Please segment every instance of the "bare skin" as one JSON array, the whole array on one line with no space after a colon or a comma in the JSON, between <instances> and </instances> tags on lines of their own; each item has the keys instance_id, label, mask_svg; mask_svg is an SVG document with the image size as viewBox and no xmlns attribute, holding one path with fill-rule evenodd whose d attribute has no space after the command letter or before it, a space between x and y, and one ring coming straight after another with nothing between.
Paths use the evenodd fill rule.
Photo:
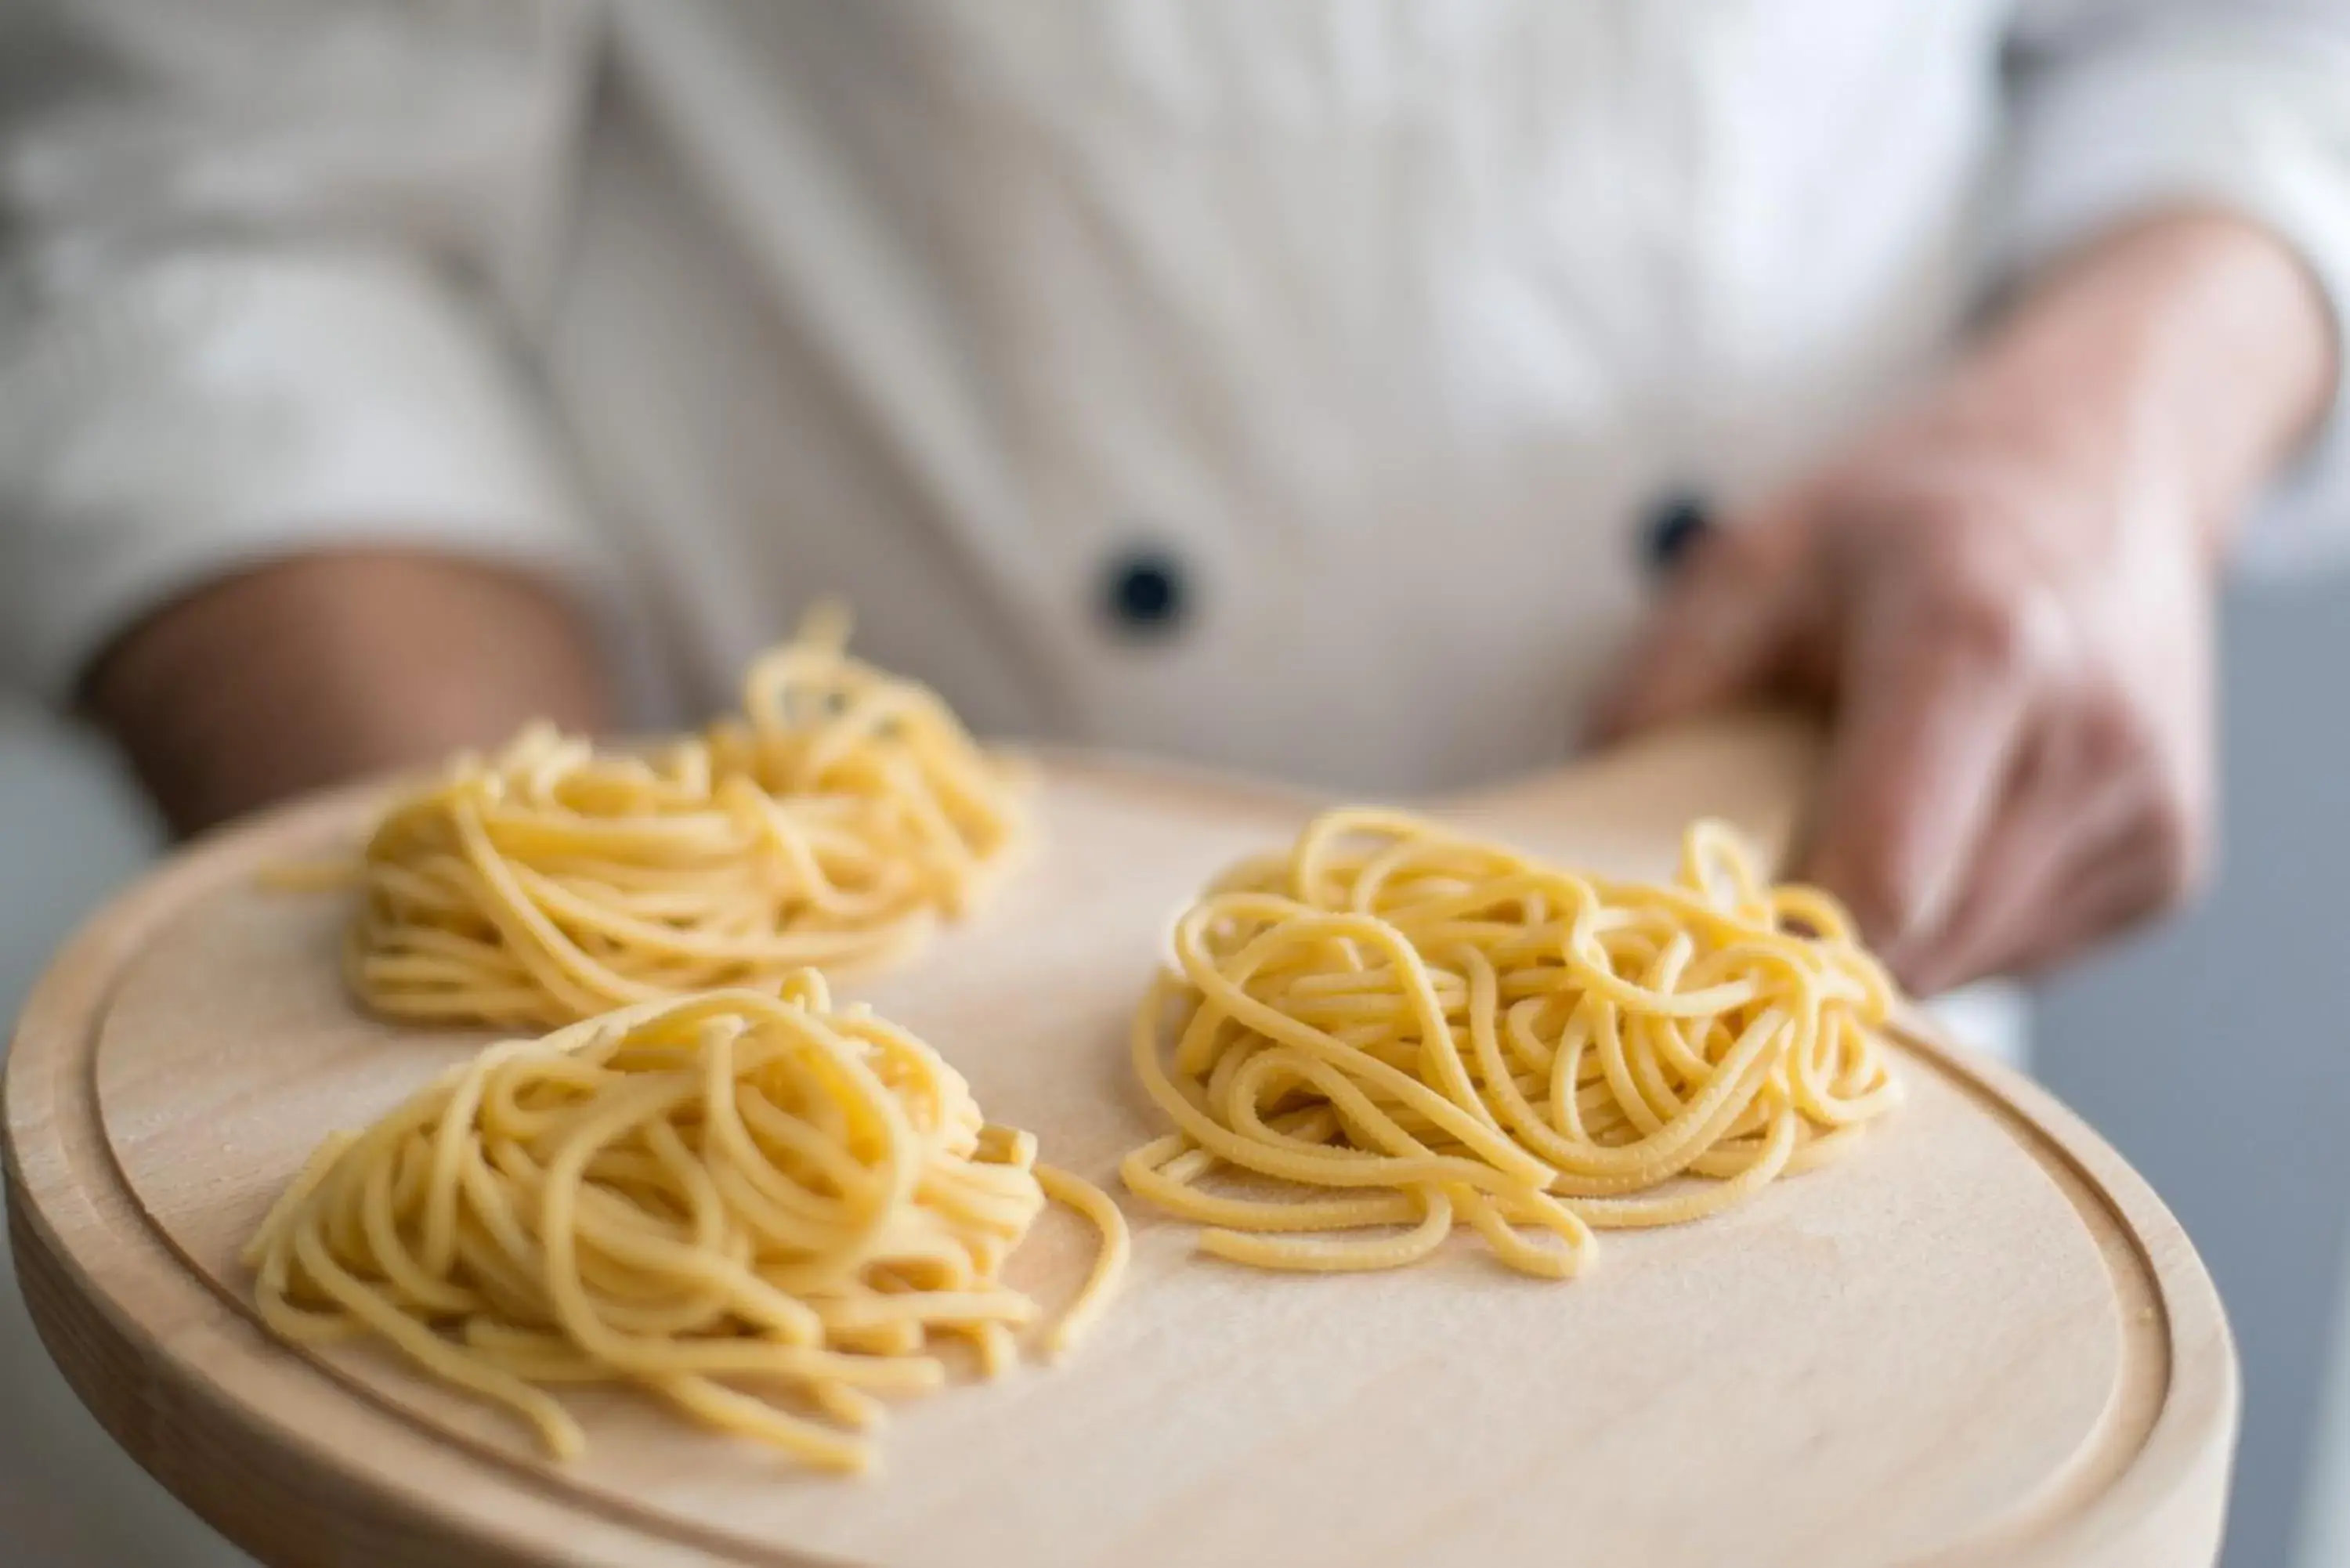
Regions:
<instances>
[{"instance_id":1,"label":"bare skin","mask_svg":"<svg viewBox=\"0 0 2350 1568\"><path fill-rule=\"evenodd\" d=\"M543 584L491 566L427 555L341 550L302 556L219 580L162 607L128 632L91 667L82 689L87 708L120 741L135 770L176 832L192 833L278 798L355 776L433 760L456 748L496 743L535 716L592 730L606 720L605 685L592 637L574 607Z\"/></svg>"},{"instance_id":2,"label":"bare skin","mask_svg":"<svg viewBox=\"0 0 2350 1568\"><path fill-rule=\"evenodd\" d=\"M1606 739L1775 691L1825 698L1834 712L1828 776L1808 872L1850 902L1866 934L1915 992L1927 994L1982 975L2042 969L2183 899L2211 862L2215 786L2214 616L2221 560L2247 507L2320 418L2334 378L2332 322L2314 283L2265 231L2214 214L2176 213L2116 234L2054 269L1919 401L1694 549L1599 714Z\"/></svg>"}]
</instances>

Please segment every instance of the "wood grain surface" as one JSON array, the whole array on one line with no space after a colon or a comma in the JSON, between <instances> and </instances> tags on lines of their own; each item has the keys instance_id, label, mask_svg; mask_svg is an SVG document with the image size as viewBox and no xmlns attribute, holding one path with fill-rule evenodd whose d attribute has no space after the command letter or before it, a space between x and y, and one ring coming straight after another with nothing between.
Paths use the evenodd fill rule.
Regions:
<instances>
[{"instance_id":1,"label":"wood grain surface","mask_svg":"<svg viewBox=\"0 0 2350 1568\"><path fill-rule=\"evenodd\" d=\"M359 790L281 813L195 847L101 915L66 950L21 1019L6 1085L11 1240L35 1320L73 1386L130 1452L234 1539L276 1563L1255 1564L1557 1563L1611 1568L1876 1568L1890 1564L2206 1568L2215 1558L2235 1420L2234 1360L2211 1283L2170 1215L2119 1158L2040 1089L1907 1028L1897 1044L1908 1101L1841 1164L1779 1184L1731 1215L1669 1231L1604 1235L1597 1266L1568 1284L1510 1275L1463 1236L1430 1265L1392 1274L1277 1277L1190 1255L1191 1228L1120 1197L1138 1231L1135 1267L1114 1311L1073 1357L899 1407L873 1480L820 1479L619 1389L577 1395L592 1448L569 1467L546 1460L528 1430L366 1346L294 1352L258 1330L235 1250L321 1136L368 1122L484 1037L399 1030L354 1011L333 963L341 901L263 891L255 868L350 843L373 795ZM1048 1157L1112 1188L1118 1156L1160 1128L1125 1065L1124 1024L1178 906L1222 863L1290 835L1314 803L1282 792L1097 757L1048 760L1038 849L984 913L893 973L842 987L932 1041L967 1075L991 1117L1035 1130ZM1689 732L1586 767L1436 808L1530 846L1622 873L1661 874L1690 815L1723 814L1776 846L1794 830L1814 761L1808 731L1762 720ZM1014 1258L1012 1280L1052 1303L1076 1285L1091 1244L1079 1221L1055 1214Z\"/></svg>"}]
</instances>

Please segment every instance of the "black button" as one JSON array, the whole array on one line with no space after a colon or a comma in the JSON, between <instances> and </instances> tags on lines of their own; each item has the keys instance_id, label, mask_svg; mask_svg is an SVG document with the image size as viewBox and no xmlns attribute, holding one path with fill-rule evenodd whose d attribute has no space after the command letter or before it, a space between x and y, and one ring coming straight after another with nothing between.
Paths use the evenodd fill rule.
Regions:
<instances>
[{"instance_id":1,"label":"black button","mask_svg":"<svg viewBox=\"0 0 2350 1568\"><path fill-rule=\"evenodd\" d=\"M1660 498L1650 509L1644 526L1642 545L1649 569L1660 575L1668 572L1711 526L1709 510L1702 496L1688 492L1676 492Z\"/></svg>"},{"instance_id":2,"label":"black button","mask_svg":"<svg viewBox=\"0 0 2350 1568\"><path fill-rule=\"evenodd\" d=\"M1186 581L1180 564L1168 553L1151 547L1129 551L1112 562L1106 584L1107 608L1113 624L1132 636L1161 635L1175 628L1188 611Z\"/></svg>"}]
</instances>

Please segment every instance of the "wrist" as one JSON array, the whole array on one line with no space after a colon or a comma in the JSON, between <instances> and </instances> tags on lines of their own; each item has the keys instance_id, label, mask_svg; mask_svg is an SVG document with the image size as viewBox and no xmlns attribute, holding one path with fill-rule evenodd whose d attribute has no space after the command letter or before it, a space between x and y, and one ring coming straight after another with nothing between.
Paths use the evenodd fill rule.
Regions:
<instances>
[{"instance_id":1,"label":"wrist","mask_svg":"<svg viewBox=\"0 0 2350 1568\"><path fill-rule=\"evenodd\" d=\"M2181 212L2159 216L2108 235L2053 268L2014 303L1963 364L1959 382L1984 408L2107 469L2121 495L2160 499L2148 512L2175 516L2192 530L2197 545L2216 564L2263 486L2308 439L2333 398L2337 352L2329 309L2316 284L2282 241L2254 224L2220 214Z\"/></svg>"}]
</instances>

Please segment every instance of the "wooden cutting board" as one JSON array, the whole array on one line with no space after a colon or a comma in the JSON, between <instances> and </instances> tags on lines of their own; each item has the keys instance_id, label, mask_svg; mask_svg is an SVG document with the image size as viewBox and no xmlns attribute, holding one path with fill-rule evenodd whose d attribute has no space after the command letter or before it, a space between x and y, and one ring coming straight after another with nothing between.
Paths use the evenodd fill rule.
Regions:
<instances>
[{"instance_id":1,"label":"wooden cutting board","mask_svg":"<svg viewBox=\"0 0 2350 1568\"><path fill-rule=\"evenodd\" d=\"M192 848L103 913L66 950L22 1018L6 1083L11 1240L36 1323L76 1389L132 1454L224 1532L272 1563L1104 1564L1565 1564L1606 1568L1879 1568L1893 1563L2206 1568L2215 1557L2237 1407L2233 1355L2213 1287L2171 1215L2118 1157L2040 1089L1907 1028L1898 1041L1908 1102L1841 1164L1778 1185L1731 1215L1671 1231L1605 1235L1596 1267L1569 1284L1511 1275L1464 1235L1429 1265L1390 1275L1271 1276L1191 1255L1191 1228L1127 1200L1138 1256L1118 1305L1072 1358L902 1407L873 1480L820 1479L618 1389L579 1397L592 1449L568 1468L544 1459L528 1431L366 1347L296 1353L258 1331L234 1251L320 1137L369 1121L483 1038L398 1030L354 1012L337 978L340 898L261 890L256 867L349 844L373 795L361 790L278 814ZM847 989L932 1041L967 1075L992 1117L1035 1130L1048 1156L1113 1189L1118 1155L1160 1128L1126 1066L1123 1027L1176 908L1221 865L1291 835L1314 803L1273 790L1098 758L1061 756L1045 770L1043 847L985 913L894 974ZM1686 732L1583 769L1437 808L1527 846L1624 874L1663 874L1686 818L1712 811L1783 845L1813 774L1814 742L1798 726L1754 721ZM1014 1260L1012 1279L1051 1303L1075 1286L1091 1246L1079 1222L1055 1214Z\"/></svg>"}]
</instances>

